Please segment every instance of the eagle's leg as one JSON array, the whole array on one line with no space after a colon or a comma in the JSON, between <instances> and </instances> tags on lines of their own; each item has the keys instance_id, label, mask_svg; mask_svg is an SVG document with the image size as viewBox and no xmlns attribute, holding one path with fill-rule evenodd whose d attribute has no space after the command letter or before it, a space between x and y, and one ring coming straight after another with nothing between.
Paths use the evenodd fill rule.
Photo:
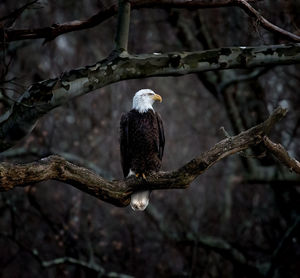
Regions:
<instances>
[{"instance_id":1,"label":"eagle's leg","mask_svg":"<svg viewBox=\"0 0 300 278\"><path fill-rule=\"evenodd\" d=\"M142 174L139 173L137 173L135 174L136 178L139 178L139 175L140 177L141 175L143 180L147 180L145 173L140 173Z\"/></svg>"}]
</instances>

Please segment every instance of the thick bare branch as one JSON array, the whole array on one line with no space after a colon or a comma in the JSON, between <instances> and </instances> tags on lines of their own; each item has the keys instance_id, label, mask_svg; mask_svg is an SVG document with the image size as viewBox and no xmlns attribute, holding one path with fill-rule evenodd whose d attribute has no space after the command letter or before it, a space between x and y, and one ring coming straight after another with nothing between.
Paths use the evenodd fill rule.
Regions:
<instances>
[{"instance_id":1,"label":"thick bare branch","mask_svg":"<svg viewBox=\"0 0 300 278\"><path fill-rule=\"evenodd\" d=\"M291 170L289 171L294 171L295 173L300 174L300 162L295 159L290 157L290 156L288 153L281 144L277 144L273 142L266 136L264 136L263 140L264 144L269 151L281 162Z\"/></svg>"},{"instance_id":2,"label":"thick bare branch","mask_svg":"<svg viewBox=\"0 0 300 278\"><path fill-rule=\"evenodd\" d=\"M208 151L203 153L176 171L160 172L147 177L147 181L131 177L125 180L120 180L108 181L89 170L75 165L58 156L50 156L39 161L27 164L20 164L0 163L0 190L5 191L10 190L17 186L26 186L26 185L52 179L67 183L81 190L102 200L118 206L124 206L128 205L132 192L142 189L170 189L187 188L194 179L220 160L228 156L246 149L261 142L265 134L269 133L270 129L286 114L286 110L278 107L266 121L246 131L242 132L236 136L224 139L218 143Z\"/></svg>"},{"instance_id":3,"label":"thick bare branch","mask_svg":"<svg viewBox=\"0 0 300 278\"><path fill-rule=\"evenodd\" d=\"M91 66L74 70L64 74L58 78L46 80L32 85L23 95L17 104L15 104L7 115L0 120L0 151L4 151L12 146L19 140L30 133L39 118L53 109L78 96L83 95L101 87L124 80L139 78L158 76L177 76L206 71L235 68L251 68L263 66L290 64L300 63L300 45L295 44L293 45L283 45L252 47L230 47L204 51L192 52L177 52L161 54L152 54L130 55L124 52L120 56L113 55Z\"/></svg>"}]
</instances>

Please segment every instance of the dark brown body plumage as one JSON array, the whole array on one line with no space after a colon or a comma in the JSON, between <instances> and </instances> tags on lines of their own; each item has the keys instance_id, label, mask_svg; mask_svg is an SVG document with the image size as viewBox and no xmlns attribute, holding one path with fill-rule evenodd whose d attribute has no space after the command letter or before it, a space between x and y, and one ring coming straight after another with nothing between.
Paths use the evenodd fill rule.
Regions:
<instances>
[{"instance_id":1,"label":"dark brown body plumage","mask_svg":"<svg viewBox=\"0 0 300 278\"><path fill-rule=\"evenodd\" d=\"M165 139L164 138L164 133L162 121L158 113L151 110L149 110L143 114L134 109L129 112L122 115L120 123L120 142L121 160L124 176L127 177L130 169L137 174L148 174L154 171L159 171L161 165L164 148Z\"/></svg>"}]
</instances>

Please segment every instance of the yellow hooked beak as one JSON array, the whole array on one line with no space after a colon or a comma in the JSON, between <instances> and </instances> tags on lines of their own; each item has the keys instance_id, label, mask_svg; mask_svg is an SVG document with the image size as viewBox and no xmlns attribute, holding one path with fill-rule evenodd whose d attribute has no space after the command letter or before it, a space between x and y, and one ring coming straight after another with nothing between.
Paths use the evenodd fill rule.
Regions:
<instances>
[{"instance_id":1,"label":"yellow hooked beak","mask_svg":"<svg viewBox=\"0 0 300 278\"><path fill-rule=\"evenodd\" d=\"M151 96L153 100L160 100L158 101L162 102L162 97L160 95L156 94L152 96Z\"/></svg>"}]
</instances>

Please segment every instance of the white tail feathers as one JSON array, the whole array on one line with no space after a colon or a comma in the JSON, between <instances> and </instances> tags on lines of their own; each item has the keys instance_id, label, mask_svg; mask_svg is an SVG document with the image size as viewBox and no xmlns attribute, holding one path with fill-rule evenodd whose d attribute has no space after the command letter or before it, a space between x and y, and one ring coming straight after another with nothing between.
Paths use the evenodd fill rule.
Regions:
<instances>
[{"instance_id":1,"label":"white tail feathers","mask_svg":"<svg viewBox=\"0 0 300 278\"><path fill-rule=\"evenodd\" d=\"M131 202L130 204L132 209L136 211L141 211L145 210L149 203L149 200L151 191L139 191L141 192L133 193L131 196Z\"/></svg>"}]
</instances>

